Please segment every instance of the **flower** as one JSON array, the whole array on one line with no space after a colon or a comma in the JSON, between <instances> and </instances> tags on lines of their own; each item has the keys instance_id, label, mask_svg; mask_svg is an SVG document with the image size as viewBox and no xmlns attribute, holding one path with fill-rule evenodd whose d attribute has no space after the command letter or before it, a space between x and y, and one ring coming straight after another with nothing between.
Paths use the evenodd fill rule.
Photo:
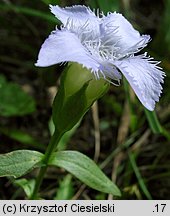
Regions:
<instances>
[{"instance_id":1,"label":"flower","mask_svg":"<svg viewBox=\"0 0 170 216\"><path fill-rule=\"evenodd\" d=\"M76 62L91 70L97 79L103 78L110 81L119 83L123 73L141 102L150 111L154 110L155 102L158 102L162 89L161 82L162 84L165 74L159 66L158 67L159 62L155 61L151 57L147 56L147 53L140 55L136 55L140 50L147 46L147 44L150 40L150 35L140 35L126 19L124 16L116 12L112 13L109 12L106 16L102 13L96 15L87 7L78 5L71 7L62 8L58 6L54 6L50 5L51 12L62 22L62 26L51 33L50 36L46 39L41 48L38 56L38 60L36 66L44 67L63 62Z\"/></svg>"}]
</instances>

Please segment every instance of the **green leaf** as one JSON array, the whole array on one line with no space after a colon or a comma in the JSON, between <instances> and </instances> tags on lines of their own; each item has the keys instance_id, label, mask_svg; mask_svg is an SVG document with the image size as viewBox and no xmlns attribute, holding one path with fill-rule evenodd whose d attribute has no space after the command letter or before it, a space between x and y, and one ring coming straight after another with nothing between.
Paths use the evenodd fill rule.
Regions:
<instances>
[{"instance_id":1,"label":"green leaf","mask_svg":"<svg viewBox=\"0 0 170 216\"><path fill-rule=\"evenodd\" d=\"M110 193L116 196L120 196L121 195L120 191L116 185L107 177L91 159L81 153L74 151L61 151L59 152L53 153L49 161L49 165L52 165L60 167L65 169L87 185L92 188L102 192L109 193Z\"/></svg>"},{"instance_id":2,"label":"green leaf","mask_svg":"<svg viewBox=\"0 0 170 216\"><path fill-rule=\"evenodd\" d=\"M160 125L159 121L155 112L153 110L152 112L146 109L145 108L145 113L151 129L153 133L158 134L162 134L163 130L161 125Z\"/></svg>"},{"instance_id":3,"label":"green leaf","mask_svg":"<svg viewBox=\"0 0 170 216\"><path fill-rule=\"evenodd\" d=\"M138 167L135 160L135 156L134 153L128 152L130 153L128 153L131 165L138 180L140 186L143 192L147 198L147 199L151 200L152 198L152 197L149 191L148 190L144 180L141 175Z\"/></svg>"},{"instance_id":4,"label":"green leaf","mask_svg":"<svg viewBox=\"0 0 170 216\"><path fill-rule=\"evenodd\" d=\"M60 5L60 0L43 0L41 1L48 5L50 4L55 5Z\"/></svg>"},{"instance_id":5,"label":"green leaf","mask_svg":"<svg viewBox=\"0 0 170 216\"><path fill-rule=\"evenodd\" d=\"M114 1L106 0L89 0L88 3L88 5L92 8L100 8L100 10L104 12L106 14L108 12L110 12L119 11L120 7L120 1L118 0L112 0Z\"/></svg>"},{"instance_id":6,"label":"green leaf","mask_svg":"<svg viewBox=\"0 0 170 216\"><path fill-rule=\"evenodd\" d=\"M2 10L9 11L14 11L16 13L20 13L35 17L40 17L40 18L56 24L58 23L57 19L51 14L50 13L48 14L44 12L31 8L27 7L15 6L11 4L7 5L0 5L0 9Z\"/></svg>"},{"instance_id":7,"label":"green leaf","mask_svg":"<svg viewBox=\"0 0 170 216\"><path fill-rule=\"evenodd\" d=\"M16 116L22 116L28 114L29 114L35 111L35 102L33 98L21 89L21 87L15 83L7 82L1 76L0 83L0 96L1 100L0 107L0 115L5 117Z\"/></svg>"},{"instance_id":8,"label":"green leaf","mask_svg":"<svg viewBox=\"0 0 170 216\"><path fill-rule=\"evenodd\" d=\"M15 180L14 184L16 184L16 185L21 187L24 191L28 198L32 195L33 190L35 186L35 179L28 180L24 178L16 180Z\"/></svg>"},{"instance_id":9,"label":"green leaf","mask_svg":"<svg viewBox=\"0 0 170 216\"><path fill-rule=\"evenodd\" d=\"M23 131L16 129L12 128L14 129L4 127L0 127L0 132L4 134L12 139L13 139L19 142L28 146L28 145L31 146L36 147L41 150L44 150L44 146L40 143L33 137L29 134Z\"/></svg>"},{"instance_id":10,"label":"green leaf","mask_svg":"<svg viewBox=\"0 0 170 216\"><path fill-rule=\"evenodd\" d=\"M33 169L33 168L41 166L41 163L40 163L43 157L43 154L39 152L35 151L27 150L18 150L8 153L4 154L0 154L0 177L8 176L12 176L16 178L23 176L25 174Z\"/></svg>"},{"instance_id":11,"label":"green leaf","mask_svg":"<svg viewBox=\"0 0 170 216\"><path fill-rule=\"evenodd\" d=\"M164 136L164 138L165 136L167 140L170 140L170 135L168 131L161 125L155 112L155 111L152 112L147 110L146 108L145 111L145 112L148 122L153 133L158 134L160 134Z\"/></svg>"},{"instance_id":12,"label":"green leaf","mask_svg":"<svg viewBox=\"0 0 170 216\"><path fill-rule=\"evenodd\" d=\"M62 181L61 181L57 190L57 193L54 199L57 200L68 200L72 198L74 194L72 179L72 175L68 174L69 175L66 175Z\"/></svg>"},{"instance_id":13,"label":"green leaf","mask_svg":"<svg viewBox=\"0 0 170 216\"><path fill-rule=\"evenodd\" d=\"M97 0L99 6L101 10L105 13L106 13L110 11L110 12L119 11L120 3L120 1L118 0L111 1L109 0Z\"/></svg>"}]
</instances>

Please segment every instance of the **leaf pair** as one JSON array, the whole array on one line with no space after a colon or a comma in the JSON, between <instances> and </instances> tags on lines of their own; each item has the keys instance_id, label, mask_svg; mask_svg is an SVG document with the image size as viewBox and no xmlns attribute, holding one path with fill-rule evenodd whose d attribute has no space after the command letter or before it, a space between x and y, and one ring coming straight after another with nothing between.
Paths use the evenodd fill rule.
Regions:
<instances>
[{"instance_id":1,"label":"leaf pair","mask_svg":"<svg viewBox=\"0 0 170 216\"><path fill-rule=\"evenodd\" d=\"M80 180L90 187L99 191L112 194L116 196L120 196L120 192L116 185L107 177L91 159L81 153L74 151L60 151L52 154L49 161L49 165L57 166L58 167L63 168L75 176ZM19 151L14 151L6 154L0 155L0 176L12 176L16 178L20 177L24 175L28 172L37 167L43 166L42 160L44 155L40 152L27 150L17 150ZM17 183L20 185L27 191L29 191L28 182L22 180Z\"/></svg>"}]
</instances>

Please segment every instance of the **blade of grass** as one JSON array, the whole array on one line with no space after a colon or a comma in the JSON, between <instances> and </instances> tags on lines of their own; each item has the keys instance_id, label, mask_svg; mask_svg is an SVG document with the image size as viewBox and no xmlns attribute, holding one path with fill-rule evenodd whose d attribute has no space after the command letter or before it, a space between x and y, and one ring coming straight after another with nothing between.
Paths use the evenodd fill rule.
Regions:
<instances>
[{"instance_id":1,"label":"blade of grass","mask_svg":"<svg viewBox=\"0 0 170 216\"><path fill-rule=\"evenodd\" d=\"M16 129L12 129L3 127L0 127L0 132L3 134L16 141L26 145L29 146L35 147L43 151L44 151L44 147L41 142L40 144L34 137L33 137L29 134L20 130Z\"/></svg>"},{"instance_id":2,"label":"blade of grass","mask_svg":"<svg viewBox=\"0 0 170 216\"><path fill-rule=\"evenodd\" d=\"M40 0L47 5L52 4L56 5L60 5L61 1L59 0Z\"/></svg>"},{"instance_id":3,"label":"blade of grass","mask_svg":"<svg viewBox=\"0 0 170 216\"><path fill-rule=\"evenodd\" d=\"M138 167L135 160L135 156L134 153L133 153L129 151L128 154L131 165L137 178L139 184L143 192L147 198L147 199L152 200L152 197L149 191L148 190L146 185L142 177Z\"/></svg>"},{"instance_id":4,"label":"blade of grass","mask_svg":"<svg viewBox=\"0 0 170 216\"><path fill-rule=\"evenodd\" d=\"M153 112L146 110L148 109L145 109L145 113L151 129L153 133L157 134L161 134L168 140L170 140L170 135L168 131L161 125L157 116L154 110Z\"/></svg>"},{"instance_id":5,"label":"blade of grass","mask_svg":"<svg viewBox=\"0 0 170 216\"><path fill-rule=\"evenodd\" d=\"M168 132L165 128L161 129L163 130L162 133L164 136L165 138L166 136L167 140L169 140L170 142L170 135L169 130Z\"/></svg>"},{"instance_id":6,"label":"blade of grass","mask_svg":"<svg viewBox=\"0 0 170 216\"><path fill-rule=\"evenodd\" d=\"M45 20L49 22L51 22L57 24L58 21L57 20L53 15L49 15L44 12L39 11L32 8L23 7L19 6L15 6L10 4L11 5L4 5L0 4L0 10L3 11L3 10L6 11L14 11L18 13L21 13L31 16L41 17L40 18Z\"/></svg>"},{"instance_id":7,"label":"blade of grass","mask_svg":"<svg viewBox=\"0 0 170 216\"><path fill-rule=\"evenodd\" d=\"M146 116L149 124L150 128L154 134L162 134L163 132L163 130L161 124L160 124L156 114L155 111L152 111L152 112L146 109L144 109L145 113Z\"/></svg>"}]
</instances>

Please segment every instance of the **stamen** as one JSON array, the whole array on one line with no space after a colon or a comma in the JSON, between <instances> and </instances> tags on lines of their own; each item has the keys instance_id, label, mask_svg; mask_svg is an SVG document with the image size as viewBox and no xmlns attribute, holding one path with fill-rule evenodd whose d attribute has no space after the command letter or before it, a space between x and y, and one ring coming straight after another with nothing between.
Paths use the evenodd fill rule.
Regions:
<instances>
[{"instance_id":1,"label":"stamen","mask_svg":"<svg viewBox=\"0 0 170 216\"><path fill-rule=\"evenodd\" d=\"M115 86L119 87L121 83L120 80L116 80L111 81L110 79L105 78L105 80L109 82L111 84ZM117 81L117 83L115 82Z\"/></svg>"}]
</instances>

